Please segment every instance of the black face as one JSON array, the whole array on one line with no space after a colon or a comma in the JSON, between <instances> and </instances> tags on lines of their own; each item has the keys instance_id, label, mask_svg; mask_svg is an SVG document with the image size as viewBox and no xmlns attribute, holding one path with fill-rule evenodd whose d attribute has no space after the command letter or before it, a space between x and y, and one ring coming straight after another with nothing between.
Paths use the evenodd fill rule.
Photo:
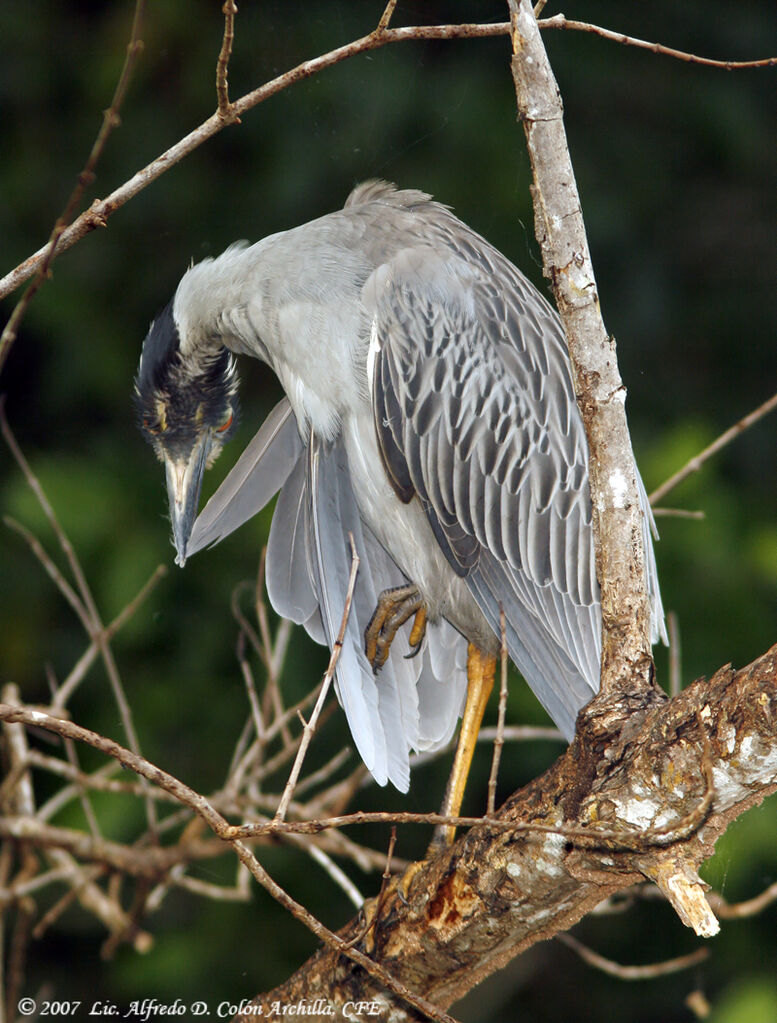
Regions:
<instances>
[{"instance_id":1,"label":"black face","mask_svg":"<svg viewBox=\"0 0 777 1023\"><path fill-rule=\"evenodd\" d=\"M231 437L237 425L239 409L234 361L227 349L222 348L215 354L184 362L181 355L179 332L173 317L172 301L154 318L144 343L135 386L134 399L140 430L161 458L165 455L175 460L187 458L195 444L205 431L211 430L213 441L209 463L213 461L223 443Z\"/></svg>"},{"instance_id":2,"label":"black face","mask_svg":"<svg viewBox=\"0 0 777 1023\"><path fill-rule=\"evenodd\" d=\"M135 384L135 401L140 429L165 467L172 528L178 563L183 565L186 559L186 550L197 513L203 471L215 460L223 445L235 432L238 417L237 378L234 361L227 349L216 344L209 350L193 346L190 354L183 356L172 301L154 320L144 343Z\"/></svg>"}]
</instances>

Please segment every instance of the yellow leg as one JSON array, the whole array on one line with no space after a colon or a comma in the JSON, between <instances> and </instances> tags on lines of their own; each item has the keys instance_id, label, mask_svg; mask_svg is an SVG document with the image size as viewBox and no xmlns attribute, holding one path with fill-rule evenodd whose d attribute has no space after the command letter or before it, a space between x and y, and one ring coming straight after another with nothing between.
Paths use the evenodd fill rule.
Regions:
<instances>
[{"instance_id":1,"label":"yellow leg","mask_svg":"<svg viewBox=\"0 0 777 1023\"><path fill-rule=\"evenodd\" d=\"M460 810L477 739L487 702L493 687L496 665L496 657L485 653L470 642L468 649L467 671L468 681L467 697L454 761L441 812L444 816L458 816ZM452 843L455 835L455 828L448 825L434 836L432 847Z\"/></svg>"}]
</instances>

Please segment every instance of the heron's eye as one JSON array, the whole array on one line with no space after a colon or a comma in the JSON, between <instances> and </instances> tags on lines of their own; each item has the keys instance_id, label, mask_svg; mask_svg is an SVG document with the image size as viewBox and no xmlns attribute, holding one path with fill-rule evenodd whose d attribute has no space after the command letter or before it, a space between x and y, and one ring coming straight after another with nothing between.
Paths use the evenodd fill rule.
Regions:
<instances>
[{"instance_id":1,"label":"heron's eye","mask_svg":"<svg viewBox=\"0 0 777 1023\"><path fill-rule=\"evenodd\" d=\"M155 435L159 434L162 425L157 421L153 421L147 417L143 417L143 427L149 434Z\"/></svg>"},{"instance_id":2,"label":"heron's eye","mask_svg":"<svg viewBox=\"0 0 777 1023\"><path fill-rule=\"evenodd\" d=\"M217 432L225 432L231 425L233 421L233 413L231 409L230 409L225 420L221 425L217 427Z\"/></svg>"}]
</instances>

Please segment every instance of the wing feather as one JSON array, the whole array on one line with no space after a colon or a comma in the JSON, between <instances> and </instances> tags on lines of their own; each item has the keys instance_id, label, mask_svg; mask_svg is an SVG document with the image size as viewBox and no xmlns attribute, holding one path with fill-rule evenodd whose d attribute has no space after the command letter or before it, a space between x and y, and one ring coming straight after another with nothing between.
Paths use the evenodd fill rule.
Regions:
<instances>
[{"instance_id":1,"label":"wing feather","mask_svg":"<svg viewBox=\"0 0 777 1023\"><path fill-rule=\"evenodd\" d=\"M260 511L282 487L303 451L296 420L288 400L284 398L274 408L220 486L196 519L186 553L190 556L209 545L217 543Z\"/></svg>"},{"instance_id":2,"label":"wing feather","mask_svg":"<svg viewBox=\"0 0 777 1023\"><path fill-rule=\"evenodd\" d=\"M401 422L391 421L392 475L404 475L420 499L447 559L465 581L497 636L500 604L507 614L509 653L567 736L572 732L577 711L599 687L600 613L593 558L587 444L573 389L564 337L557 315L513 266L454 218L456 232L439 226L429 242L398 254L368 281L362 292L379 344L373 390L373 407L400 409ZM648 566L655 621L662 620L651 548L648 544ZM384 446L385 418L376 414L378 434Z\"/></svg>"},{"instance_id":3,"label":"wing feather","mask_svg":"<svg viewBox=\"0 0 777 1023\"><path fill-rule=\"evenodd\" d=\"M267 592L272 606L279 615L298 624L305 624L319 608L319 598L314 585L314 576L309 545L309 503L307 489L308 466L306 457L302 456L297 461L281 491L274 511L268 543L265 568Z\"/></svg>"},{"instance_id":4,"label":"wing feather","mask_svg":"<svg viewBox=\"0 0 777 1023\"><path fill-rule=\"evenodd\" d=\"M353 493L349 465L342 438L329 446L310 436L305 491L309 496L308 523L312 570L312 586L320 602L320 618L324 636L331 650L341 625L351 566L350 534L354 540L360 563L344 640L336 671L336 689L358 749L371 773L381 785L390 780L401 792L409 787L409 750L435 749L448 741L457 720L466 686L466 674L462 666L462 643L466 657L466 641L446 624L430 631L430 642L417 658L405 658L400 636L391 645L388 660L376 678L363 651L363 634L382 591L408 581L367 525L363 522ZM440 642L456 650L454 658L440 665ZM441 676L441 670L453 671L452 677Z\"/></svg>"}]
</instances>

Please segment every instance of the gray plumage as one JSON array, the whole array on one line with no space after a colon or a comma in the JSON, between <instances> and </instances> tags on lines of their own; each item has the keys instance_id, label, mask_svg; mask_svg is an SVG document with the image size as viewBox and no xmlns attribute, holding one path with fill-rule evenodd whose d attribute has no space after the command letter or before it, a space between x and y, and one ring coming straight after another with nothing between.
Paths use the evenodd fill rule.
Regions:
<instances>
[{"instance_id":1,"label":"gray plumage","mask_svg":"<svg viewBox=\"0 0 777 1023\"><path fill-rule=\"evenodd\" d=\"M188 270L177 290L171 311L169 360L177 373L188 366L194 382L227 350L260 358L274 370L286 393L195 523L176 526L173 496L171 504L179 561L224 537L264 506L280 488L267 553L267 591L276 610L331 646L341 621L351 561L348 533L354 536L361 563L335 684L357 747L376 779L407 789L409 750L434 749L449 740L464 702L467 639L491 654L499 650L500 608L504 611L509 655L564 734L571 737L577 713L599 688L601 618L593 556L587 446L573 390L564 336L556 312L508 260L446 209L419 191L400 191L381 181L355 188L342 210L250 246L237 246ZM429 625L420 656L407 660L407 640L398 635L384 667L375 675L364 651L364 632L382 590L409 582L416 584L429 611ZM650 532L653 518L641 491L654 642L665 633ZM142 386L144 349L137 385L141 414L163 395L167 420L175 418L175 388ZM157 431L151 439L166 465L171 457ZM159 362L159 326L153 354ZM209 429L218 451L218 428Z\"/></svg>"}]
</instances>

